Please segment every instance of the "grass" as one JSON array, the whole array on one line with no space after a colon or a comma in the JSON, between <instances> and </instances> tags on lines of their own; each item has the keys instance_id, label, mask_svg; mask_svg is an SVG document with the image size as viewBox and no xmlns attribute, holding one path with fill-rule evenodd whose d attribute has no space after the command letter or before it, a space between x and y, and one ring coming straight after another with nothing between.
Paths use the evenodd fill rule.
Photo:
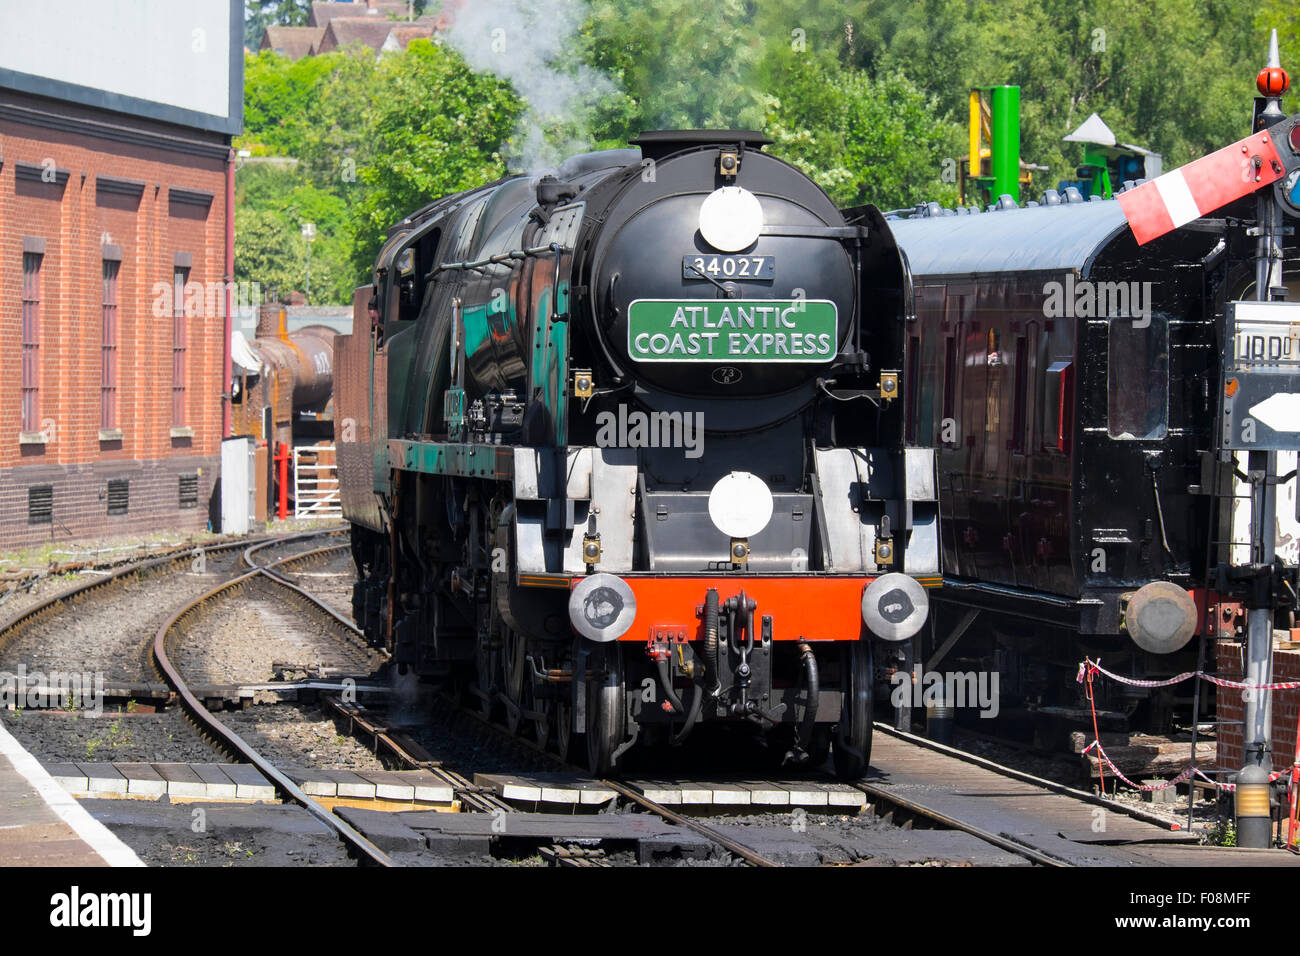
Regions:
<instances>
[{"instance_id":1,"label":"grass","mask_svg":"<svg viewBox=\"0 0 1300 956\"><path fill-rule=\"evenodd\" d=\"M120 712L117 717L109 727L105 737L91 737L86 744L86 757L88 761L93 760L95 752L102 747L115 750L129 745L133 739L133 734L127 727L123 726Z\"/></svg>"},{"instance_id":2,"label":"grass","mask_svg":"<svg viewBox=\"0 0 1300 956\"><path fill-rule=\"evenodd\" d=\"M205 531L162 530L143 534L48 542L19 549L0 551L0 570L33 569L65 562L92 560L96 558L129 558L132 551L152 552L190 543L202 544L216 539L221 536Z\"/></svg>"},{"instance_id":3,"label":"grass","mask_svg":"<svg viewBox=\"0 0 1300 956\"><path fill-rule=\"evenodd\" d=\"M1204 838L1205 844L1214 846L1227 847L1235 847L1237 843L1237 837L1235 823L1232 819L1221 819L1209 828Z\"/></svg>"},{"instance_id":4,"label":"grass","mask_svg":"<svg viewBox=\"0 0 1300 956\"><path fill-rule=\"evenodd\" d=\"M207 544L222 538L219 534L207 531L161 530L153 532L123 536L54 541L17 549L0 551L0 571L48 567L55 564L98 559L125 559L133 556L132 552L139 552L138 556L175 547ZM266 533L281 534L343 526L339 518L289 518L284 521L272 520L266 524Z\"/></svg>"}]
</instances>

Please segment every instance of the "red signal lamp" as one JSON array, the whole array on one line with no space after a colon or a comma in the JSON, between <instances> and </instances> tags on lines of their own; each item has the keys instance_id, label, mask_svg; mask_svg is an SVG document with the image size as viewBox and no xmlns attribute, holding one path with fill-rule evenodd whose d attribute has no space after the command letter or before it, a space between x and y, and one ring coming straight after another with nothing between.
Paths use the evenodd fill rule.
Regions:
<instances>
[{"instance_id":1,"label":"red signal lamp","mask_svg":"<svg viewBox=\"0 0 1300 956\"><path fill-rule=\"evenodd\" d=\"M1260 94L1266 97L1277 97L1283 95L1289 88L1289 77L1285 69L1278 66L1270 66L1262 69L1257 76L1256 83Z\"/></svg>"}]
</instances>

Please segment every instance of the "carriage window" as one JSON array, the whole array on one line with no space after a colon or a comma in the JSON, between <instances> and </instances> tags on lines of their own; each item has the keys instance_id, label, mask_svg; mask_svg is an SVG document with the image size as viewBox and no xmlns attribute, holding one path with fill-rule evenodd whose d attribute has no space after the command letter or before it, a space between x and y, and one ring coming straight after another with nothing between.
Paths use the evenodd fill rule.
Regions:
<instances>
[{"instance_id":1,"label":"carriage window","mask_svg":"<svg viewBox=\"0 0 1300 956\"><path fill-rule=\"evenodd\" d=\"M1139 327L1132 318L1115 318L1109 324L1108 373L1108 430L1111 438L1121 440L1160 440L1166 435L1168 420L1169 338L1167 318L1152 314L1146 327Z\"/></svg>"},{"instance_id":2,"label":"carriage window","mask_svg":"<svg viewBox=\"0 0 1300 956\"><path fill-rule=\"evenodd\" d=\"M956 348L956 342L955 335L948 335L945 340L945 364L943 402L943 418L948 419L953 417L955 405L955 380L957 371Z\"/></svg>"},{"instance_id":3,"label":"carriage window","mask_svg":"<svg viewBox=\"0 0 1300 956\"><path fill-rule=\"evenodd\" d=\"M1012 436L1007 445L1013 451L1023 452L1026 446L1024 442L1027 395L1028 369L1029 358L1027 346L1027 336L1021 335L1016 337L1015 358L1015 374L1013 400L1013 421Z\"/></svg>"}]
</instances>

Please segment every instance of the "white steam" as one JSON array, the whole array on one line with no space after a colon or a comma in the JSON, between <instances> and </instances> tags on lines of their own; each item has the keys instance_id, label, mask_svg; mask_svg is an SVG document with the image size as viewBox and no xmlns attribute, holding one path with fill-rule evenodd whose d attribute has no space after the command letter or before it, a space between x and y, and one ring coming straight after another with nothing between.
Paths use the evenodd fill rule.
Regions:
<instances>
[{"instance_id":1,"label":"white steam","mask_svg":"<svg viewBox=\"0 0 1300 956\"><path fill-rule=\"evenodd\" d=\"M594 103L618 90L607 76L577 61L575 42L587 8L580 0L472 0L451 10L453 23L442 35L444 41L457 50L474 70L490 72L510 82L527 107L504 151L508 159L535 173L552 166L565 156L592 149L588 120Z\"/></svg>"}]
</instances>

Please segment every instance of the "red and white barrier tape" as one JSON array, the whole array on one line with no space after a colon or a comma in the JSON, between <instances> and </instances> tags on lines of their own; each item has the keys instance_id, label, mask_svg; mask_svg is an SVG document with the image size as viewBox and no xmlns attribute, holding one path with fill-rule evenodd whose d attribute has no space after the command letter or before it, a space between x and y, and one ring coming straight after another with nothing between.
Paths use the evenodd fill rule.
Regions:
<instances>
[{"instance_id":1,"label":"red and white barrier tape","mask_svg":"<svg viewBox=\"0 0 1300 956\"><path fill-rule=\"evenodd\" d=\"M1163 790L1185 781L1191 776L1193 770L1190 766L1176 777L1164 783L1151 785L1142 785L1134 783L1126 777L1106 754L1099 741L1095 740L1081 753L1086 756L1094 748L1098 751L1099 759L1104 762L1115 776L1133 789L1146 792Z\"/></svg>"},{"instance_id":2,"label":"red and white barrier tape","mask_svg":"<svg viewBox=\"0 0 1300 956\"><path fill-rule=\"evenodd\" d=\"M1201 671L1184 672L1169 679L1158 681L1139 680L1118 675L1103 668L1098 663L1086 658L1080 665L1076 681L1082 684L1088 671L1102 674L1121 683L1133 686L1150 688L1170 686L1198 676L1218 686L1231 688L1259 690L1286 690L1300 688L1300 681L1277 682L1265 684L1259 684L1227 680Z\"/></svg>"},{"instance_id":3,"label":"red and white barrier tape","mask_svg":"<svg viewBox=\"0 0 1300 956\"><path fill-rule=\"evenodd\" d=\"M1236 790L1236 784L1215 781L1198 769L1194 771L1190 765L1176 777L1160 784L1146 785L1137 784L1127 778L1106 754L1099 741L1095 740L1082 751L1082 755L1086 755L1095 748L1098 752L1099 757L1116 777L1132 788L1143 792L1158 791L1172 787L1189 779L1193 774L1220 790L1231 791ZM1271 773L1269 778L1272 782L1289 773L1289 769Z\"/></svg>"}]
</instances>

